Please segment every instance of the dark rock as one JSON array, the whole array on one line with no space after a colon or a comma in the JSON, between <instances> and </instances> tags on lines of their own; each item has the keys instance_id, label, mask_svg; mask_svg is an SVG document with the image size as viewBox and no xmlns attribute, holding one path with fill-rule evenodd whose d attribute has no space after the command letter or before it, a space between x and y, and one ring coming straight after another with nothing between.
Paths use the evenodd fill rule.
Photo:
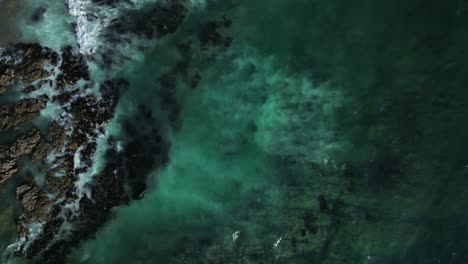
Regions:
<instances>
[{"instance_id":1,"label":"dark rock","mask_svg":"<svg viewBox=\"0 0 468 264\"><path fill-rule=\"evenodd\" d=\"M85 80L89 80L89 73L86 65L84 61L84 57L80 54L73 53L72 47L69 46L64 49L62 54L63 60L60 68L62 73L57 77L57 80L60 88L64 88L68 86L72 85L81 79Z\"/></svg>"},{"instance_id":2,"label":"dark rock","mask_svg":"<svg viewBox=\"0 0 468 264\"><path fill-rule=\"evenodd\" d=\"M16 105L12 107L4 105L5 106L0 106L0 132L25 123L32 120L39 115L40 111L45 107L47 101L47 97L43 97L35 99L25 99L16 103Z\"/></svg>"},{"instance_id":3,"label":"dark rock","mask_svg":"<svg viewBox=\"0 0 468 264\"><path fill-rule=\"evenodd\" d=\"M214 22L209 22L203 26L199 34L199 38L202 44L205 45L210 42L214 43L219 44L222 42L222 38L221 34L217 31L218 27L218 24Z\"/></svg>"},{"instance_id":4,"label":"dark rock","mask_svg":"<svg viewBox=\"0 0 468 264\"><path fill-rule=\"evenodd\" d=\"M110 29L120 34L130 33L139 35L148 38L159 38L168 34L174 33L185 17L188 11L182 1L171 1L163 4L159 3L147 7L144 11L136 10L131 10L127 11L127 14L124 14L121 19L113 21L112 25Z\"/></svg>"},{"instance_id":5,"label":"dark rock","mask_svg":"<svg viewBox=\"0 0 468 264\"><path fill-rule=\"evenodd\" d=\"M140 199L143 193L147 188L146 178L149 172L155 168L164 166L168 160L169 145L158 132L157 128L153 127L154 123L151 119L151 112L143 106L139 106L139 111L135 119L128 119L123 122L127 140L123 150L124 164L126 178L131 189L131 193L132 199ZM146 127L142 128L143 123Z\"/></svg>"},{"instance_id":6,"label":"dark rock","mask_svg":"<svg viewBox=\"0 0 468 264\"><path fill-rule=\"evenodd\" d=\"M190 82L190 88L194 89L194 88L198 87L198 85L201 80L201 75L199 73L195 73L192 78Z\"/></svg>"},{"instance_id":7,"label":"dark rock","mask_svg":"<svg viewBox=\"0 0 468 264\"><path fill-rule=\"evenodd\" d=\"M109 27L104 30L102 35L106 40L106 42L114 44L106 47L96 56L93 59L105 66L120 65L129 59L128 57L115 51L115 45L132 42L135 37L151 39L158 39L175 32L182 22L188 12L186 0L177 0L171 1L148 3L144 9L128 9L117 19L112 20ZM114 6L120 5L127 1L98 1L103 4Z\"/></svg>"},{"instance_id":8,"label":"dark rock","mask_svg":"<svg viewBox=\"0 0 468 264\"><path fill-rule=\"evenodd\" d=\"M2 93L15 82L30 83L49 76L51 74L44 67L45 64L55 64L58 56L51 50L40 46L36 44L16 44L14 45L7 46L0 56L0 94Z\"/></svg>"},{"instance_id":9,"label":"dark rock","mask_svg":"<svg viewBox=\"0 0 468 264\"><path fill-rule=\"evenodd\" d=\"M32 22L36 23L42 20L45 12L46 12L47 8L42 6L37 8L36 8L30 18Z\"/></svg>"},{"instance_id":10,"label":"dark rock","mask_svg":"<svg viewBox=\"0 0 468 264\"><path fill-rule=\"evenodd\" d=\"M36 118L48 101L61 104L64 111L57 120L51 123L44 136L37 130L28 131L8 146L0 146L0 186L17 176L19 160L24 158L47 169L44 186L37 186L32 176L27 176L24 183L16 188L16 197L23 211L17 222L18 235L24 242L18 253L34 262L49 263L62 263L69 249L83 238L92 235L96 228L104 223L112 207L125 203L128 199L124 190L124 179L108 176L114 170L110 168L102 173L108 175L95 182L90 188L94 203L86 197L78 197L75 183L81 173L85 173L92 165L92 159L97 147L96 141L104 125L112 118L118 99L118 92L129 84L123 80L108 81L101 85L101 96L79 94L79 90L66 89L75 85L78 80L89 80L89 73L83 57L74 53L70 47L64 48L60 61L56 53L34 44L18 44L7 48L0 60L0 94L17 82L27 88L19 92L26 93L34 91L51 81L39 80L52 74L43 68L45 64L60 66L61 74L57 79L57 89L61 92L52 99L45 96L20 100L14 104L0 106L0 132L20 126ZM76 226L76 234L64 240L59 236L65 219ZM63 205L78 203L80 198L79 218ZM41 232L37 234L30 234L29 225L41 223ZM60 154L53 160L46 161L47 156ZM80 156L80 164L75 164L75 153Z\"/></svg>"},{"instance_id":11,"label":"dark rock","mask_svg":"<svg viewBox=\"0 0 468 264\"><path fill-rule=\"evenodd\" d=\"M40 132L36 130L20 137L9 147L4 146L0 146L0 187L5 183L10 180L15 176L18 171L17 164L19 159L24 156L31 154L41 138Z\"/></svg>"},{"instance_id":12,"label":"dark rock","mask_svg":"<svg viewBox=\"0 0 468 264\"><path fill-rule=\"evenodd\" d=\"M227 28L231 26L231 21L224 16L220 21L213 21L209 22L202 26L202 27L198 34L198 38L203 46L210 44L214 46L222 46L229 47L232 41L231 37L226 37L220 32L223 28Z\"/></svg>"},{"instance_id":13,"label":"dark rock","mask_svg":"<svg viewBox=\"0 0 468 264\"><path fill-rule=\"evenodd\" d=\"M24 230L24 225L33 223L39 221L44 214L50 207L50 201L45 192L41 191L38 187L33 185L25 184L17 187L16 192L16 196L23 210L23 218L27 219L20 227L19 233L24 235L27 230Z\"/></svg>"},{"instance_id":14,"label":"dark rock","mask_svg":"<svg viewBox=\"0 0 468 264\"><path fill-rule=\"evenodd\" d=\"M181 105L178 101L176 94L176 85L177 71L172 71L161 75L159 80L159 84L160 90L159 94L161 99L162 107L168 114L169 121L170 121L174 128L178 129L179 125L178 120L181 109Z\"/></svg>"},{"instance_id":15,"label":"dark rock","mask_svg":"<svg viewBox=\"0 0 468 264\"><path fill-rule=\"evenodd\" d=\"M0 77L0 94L3 94L6 90L9 87L14 84L15 80L15 72L10 68L9 68L5 70L5 71Z\"/></svg>"},{"instance_id":16,"label":"dark rock","mask_svg":"<svg viewBox=\"0 0 468 264\"><path fill-rule=\"evenodd\" d=\"M123 3L129 4L133 3L129 0L91 0L94 4L99 5L111 6L113 7Z\"/></svg>"},{"instance_id":17,"label":"dark rock","mask_svg":"<svg viewBox=\"0 0 468 264\"><path fill-rule=\"evenodd\" d=\"M377 188L389 187L392 183L397 175L401 174L400 164L398 158L391 156L382 156L375 159L369 162L365 169L365 175L367 179L368 184L372 187Z\"/></svg>"},{"instance_id":18,"label":"dark rock","mask_svg":"<svg viewBox=\"0 0 468 264\"><path fill-rule=\"evenodd\" d=\"M326 200L324 195L322 194L320 194L317 198L318 204L319 202L319 207L320 211L327 211L328 209L328 205L327 200Z\"/></svg>"},{"instance_id":19,"label":"dark rock","mask_svg":"<svg viewBox=\"0 0 468 264\"><path fill-rule=\"evenodd\" d=\"M365 213L365 218L366 222L370 223L374 223L378 222L378 220L376 216L368 212Z\"/></svg>"},{"instance_id":20,"label":"dark rock","mask_svg":"<svg viewBox=\"0 0 468 264\"><path fill-rule=\"evenodd\" d=\"M308 231L313 234L316 234L318 231L318 229L315 222L316 222L317 218L311 211L306 211L304 215L304 225L307 230Z\"/></svg>"}]
</instances>

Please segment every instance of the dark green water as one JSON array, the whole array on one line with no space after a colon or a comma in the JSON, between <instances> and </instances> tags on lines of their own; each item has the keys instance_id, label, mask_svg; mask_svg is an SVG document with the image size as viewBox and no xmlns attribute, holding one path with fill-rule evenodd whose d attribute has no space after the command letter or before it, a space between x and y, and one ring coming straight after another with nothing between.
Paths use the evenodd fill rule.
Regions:
<instances>
[{"instance_id":1,"label":"dark green water","mask_svg":"<svg viewBox=\"0 0 468 264\"><path fill-rule=\"evenodd\" d=\"M121 120L136 115L140 104L152 112L152 123L141 123L141 130L157 127L172 142L168 166L151 172L151 187L142 199L117 209L111 221L97 233L96 238L82 243L69 257L69 263L286 263L295 264L396 263L400 264L465 263L468 259L468 161L466 124L468 115L468 5L465 1L401 0L392 1L241 0L222 3L210 1L202 8L195 8L175 34L157 41L115 73L103 68L94 69L96 79L103 74L124 76L131 85L122 97L114 121L107 127L110 133L125 141ZM182 106L179 129L172 129L157 78L182 57L175 45L196 36L201 25L224 15L233 21L223 34L233 38L232 45L209 61L194 52L192 63L202 77L198 88L190 89L181 79L177 82L175 99Z\"/></svg>"}]
</instances>

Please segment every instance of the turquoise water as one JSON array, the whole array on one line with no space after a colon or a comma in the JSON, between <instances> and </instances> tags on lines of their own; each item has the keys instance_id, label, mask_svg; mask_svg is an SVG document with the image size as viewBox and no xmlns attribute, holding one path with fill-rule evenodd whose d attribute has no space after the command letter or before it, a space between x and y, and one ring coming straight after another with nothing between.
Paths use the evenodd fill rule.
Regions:
<instances>
[{"instance_id":1,"label":"turquoise water","mask_svg":"<svg viewBox=\"0 0 468 264\"><path fill-rule=\"evenodd\" d=\"M123 131L124 119L137 119L142 105L151 112L151 121L139 123L138 128L143 131L156 127L171 144L167 165L149 172L149 188L142 199L116 209L111 220L92 239L82 242L68 257L69 263L370 263L464 263L468 257L467 192L468 155L466 151L467 79L467 5L462 1L331 1L241 0L237 1L197 3L176 33L157 40L135 39L114 49L129 58L115 68L92 63L92 74L96 83L109 76L123 77L130 82L129 88L123 93L114 118L106 130L124 144L130 136ZM77 45L71 25L75 21L61 1L25 1L27 13L43 4L49 6L41 23L20 22L24 41L38 41L57 50L68 44ZM190 71L198 72L202 81L193 90L182 76L177 77L171 104L181 105L180 117L174 122L163 97L164 89L157 80L183 57L176 45L187 40L193 41ZM233 21L230 27L221 33L234 39L229 49L199 50L196 37L201 25L224 16ZM98 167L107 162L102 156L95 161ZM154 1L145 1L139 9ZM210 51L217 55L209 59Z\"/></svg>"},{"instance_id":2,"label":"turquoise water","mask_svg":"<svg viewBox=\"0 0 468 264\"><path fill-rule=\"evenodd\" d=\"M24 0L18 15L19 19L18 23L20 27L21 39L27 42L38 42L53 49L58 50L66 45L75 45L74 30L72 24L74 20L72 16L68 14L68 11L64 1L50 1L46 0L42 1L38 1ZM38 22L31 21L31 16L41 14Z\"/></svg>"}]
</instances>

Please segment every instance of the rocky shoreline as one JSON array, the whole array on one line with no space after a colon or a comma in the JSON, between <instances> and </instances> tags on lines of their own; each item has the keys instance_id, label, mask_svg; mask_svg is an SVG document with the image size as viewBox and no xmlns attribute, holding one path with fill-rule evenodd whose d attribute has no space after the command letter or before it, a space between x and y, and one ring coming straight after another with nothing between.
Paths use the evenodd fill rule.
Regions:
<instances>
[{"instance_id":1,"label":"rocky shoreline","mask_svg":"<svg viewBox=\"0 0 468 264\"><path fill-rule=\"evenodd\" d=\"M123 147L117 145L116 140L106 134L105 127L112 118L119 99L119 92L124 91L128 85L128 81L121 79L108 80L96 85L90 78L86 58L72 47L65 47L59 53L38 44L19 43L0 48L0 99L4 98L0 107L0 133L9 133L22 128L14 141L0 146L0 188L9 184L14 186L16 199L23 211L16 222L19 240L11 246L13 255L21 256L35 263L63 263L71 248L83 240L89 238L108 220L113 207L127 203L132 199L140 199L146 189L146 174L149 170L148 166L161 166L167 162L168 145L154 127L151 132L135 137ZM182 21L187 10L177 1L167 7L156 6L152 11L159 15L151 28L140 29L137 24L135 28L125 28L120 24L115 24L111 34L141 34L149 38L158 37L173 33ZM54 110L55 115L44 124L38 126L43 115ZM124 123L126 134L139 129L129 121ZM107 161L103 168L97 168L95 163L100 157ZM99 141L107 147L103 150L98 150ZM102 63L115 63L103 56ZM7 97L10 93L15 95L13 99ZM148 164L141 163L149 159ZM29 166L37 169L28 170ZM146 148L139 147L146 144Z\"/></svg>"},{"instance_id":2,"label":"rocky shoreline","mask_svg":"<svg viewBox=\"0 0 468 264\"><path fill-rule=\"evenodd\" d=\"M7 47L3 54L2 77L2 92L24 86L20 98L13 106L2 105L0 130L5 131L37 119L45 108L53 105L60 108L58 116L50 122L45 133L36 128L24 133L8 146L1 146L1 183L5 184L17 177L23 177L16 189L16 197L23 211L17 223L17 228L20 239L17 243L17 254L39 260L43 263L56 263L68 248L67 244L77 240L75 233L88 234L76 224L85 221L90 213L98 208L86 206L91 198L83 195L77 182L92 166L92 158L96 151L98 137L102 135L105 126L112 116L118 99L117 94L118 89L114 89L118 82L110 81L100 87L100 94L86 96L76 85L78 81L89 82L89 74L83 58L75 54L68 48L58 54L48 49L35 44L18 44ZM122 182L119 189L111 188L121 193L110 200L100 201L105 209L125 202ZM44 174L44 183L39 183L31 171L21 170L20 162L37 166ZM81 188L90 188L93 194L93 188L106 188L105 184L116 184L112 182L102 182L102 186L81 186ZM53 89L49 95L36 93L48 89ZM39 94L36 99L34 93Z\"/></svg>"}]
</instances>

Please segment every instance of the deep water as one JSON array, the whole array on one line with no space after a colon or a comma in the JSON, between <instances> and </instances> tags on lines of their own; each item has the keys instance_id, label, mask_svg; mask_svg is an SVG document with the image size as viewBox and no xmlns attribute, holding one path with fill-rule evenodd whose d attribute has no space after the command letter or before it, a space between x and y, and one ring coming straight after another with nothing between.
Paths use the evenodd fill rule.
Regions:
<instances>
[{"instance_id":1,"label":"deep water","mask_svg":"<svg viewBox=\"0 0 468 264\"><path fill-rule=\"evenodd\" d=\"M17 13L20 8L20 2L11 0L2 0L0 3L0 22L2 26L0 29L0 44L4 45L5 44L13 42L17 39L18 36L17 31L18 29L15 23Z\"/></svg>"},{"instance_id":2,"label":"deep water","mask_svg":"<svg viewBox=\"0 0 468 264\"><path fill-rule=\"evenodd\" d=\"M159 39L136 38L115 45L112 50L120 60L112 66L103 64L100 58L106 39L98 39L95 57L88 55L93 78L96 84L109 77L119 77L129 81L129 87L123 90L114 118L107 128L108 135L126 147L136 143L146 159L134 165L133 173L148 175L148 190L127 205L115 208L112 218L92 239L83 242L67 257L68 263L164 263L286 263L290 264L399 263L464 263L468 257L468 161L466 124L468 113L468 37L468 5L464 1L406 0L383 1L361 0L352 1L330 0L243 0L219 2L192 2L189 14L175 33ZM22 41L35 41L58 50L68 44L80 49L75 37L76 18L69 14L64 1L24 0L23 15L17 18ZM233 39L229 47L200 48L199 32L207 22L223 20L223 16L232 23L219 31L221 35ZM196 89L181 75L177 75L169 90L160 78L186 58L178 44L191 41L192 49L188 71L201 77ZM144 147L145 143L160 137L169 143L169 154L162 162L151 155L161 150ZM143 10L158 1L140 1L137 10ZM46 6L38 21L30 21L29 16ZM108 162L101 155L94 165L99 168ZM0 237L15 237L11 229ZM5 223L0 214L0 232Z\"/></svg>"}]
</instances>

